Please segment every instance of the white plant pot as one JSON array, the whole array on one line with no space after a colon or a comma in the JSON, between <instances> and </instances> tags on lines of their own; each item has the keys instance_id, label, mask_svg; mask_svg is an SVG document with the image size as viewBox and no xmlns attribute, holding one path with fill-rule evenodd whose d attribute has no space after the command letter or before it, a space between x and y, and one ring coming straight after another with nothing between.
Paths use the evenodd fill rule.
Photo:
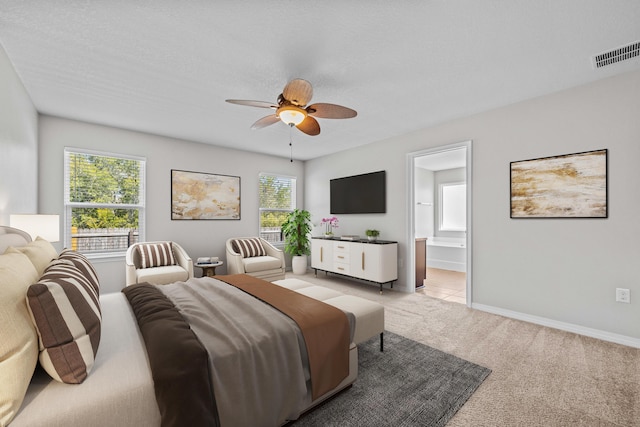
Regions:
<instances>
[{"instance_id":1,"label":"white plant pot","mask_svg":"<svg viewBox=\"0 0 640 427\"><path fill-rule=\"evenodd\" d=\"M302 255L298 256L293 256L292 259L292 270L293 274L300 275L302 275L306 273L307 269L307 255Z\"/></svg>"}]
</instances>

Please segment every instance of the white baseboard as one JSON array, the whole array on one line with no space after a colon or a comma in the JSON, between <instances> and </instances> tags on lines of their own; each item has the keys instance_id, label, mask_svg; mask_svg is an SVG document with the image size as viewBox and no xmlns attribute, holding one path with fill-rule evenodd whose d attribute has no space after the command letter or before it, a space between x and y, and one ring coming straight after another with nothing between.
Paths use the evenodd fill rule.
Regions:
<instances>
[{"instance_id":1,"label":"white baseboard","mask_svg":"<svg viewBox=\"0 0 640 427\"><path fill-rule=\"evenodd\" d=\"M519 320L565 331L627 346L636 348L640 348L640 339L586 327L569 323L557 321L550 319L509 310L472 302L471 308Z\"/></svg>"},{"instance_id":2,"label":"white baseboard","mask_svg":"<svg viewBox=\"0 0 640 427\"><path fill-rule=\"evenodd\" d=\"M460 272L466 272L466 264L464 263L449 261L438 259L427 259L427 266L433 268L455 271Z\"/></svg>"}]
</instances>

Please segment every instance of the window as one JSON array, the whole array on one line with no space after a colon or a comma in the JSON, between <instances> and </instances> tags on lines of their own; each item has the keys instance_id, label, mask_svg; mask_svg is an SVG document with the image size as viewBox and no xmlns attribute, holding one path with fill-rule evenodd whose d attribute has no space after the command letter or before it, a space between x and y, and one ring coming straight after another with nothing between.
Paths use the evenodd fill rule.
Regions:
<instances>
[{"instance_id":1,"label":"window","mask_svg":"<svg viewBox=\"0 0 640 427\"><path fill-rule=\"evenodd\" d=\"M445 231L466 231L466 184L462 183L448 183L440 185L440 204L441 208L440 215L440 230Z\"/></svg>"},{"instance_id":2,"label":"window","mask_svg":"<svg viewBox=\"0 0 640 427\"><path fill-rule=\"evenodd\" d=\"M145 168L146 160L142 158L66 148L64 153L65 169L65 192L64 196L65 214L65 246L89 255L100 256L122 255L131 244L144 239L145 179Z\"/></svg>"},{"instance_id":3,"label":"window","mask_svg":"<svg viewBox=\"0 0 640 427\"><path fill-rule=\"evenodd\" d=\"M281 230L281 225L285 221L288 214L296 208L296 178L292 177L261 173L259 176L259 196L260 226L260 236L269 242L277 244L283 242L283 238Z\"/></svg>"}]
</instances>

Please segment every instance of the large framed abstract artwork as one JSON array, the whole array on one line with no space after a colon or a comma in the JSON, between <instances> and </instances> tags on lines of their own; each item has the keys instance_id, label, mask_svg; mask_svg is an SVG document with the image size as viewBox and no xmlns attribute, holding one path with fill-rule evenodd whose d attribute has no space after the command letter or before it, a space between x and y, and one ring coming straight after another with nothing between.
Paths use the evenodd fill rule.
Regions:
<instances>
[{"instance_id":1,"label":"large framed abstract artwork","mask_svg":"<svg viewBox=\"0 0 640 427\"><path fill-rule=\"evenodd\" d=\"M207 173L176 170L171 170L171 220L240 220L240 205L241 201L240 188L240 177Z\"/></svg>"},{"instance_id":2,"label":"large framed abstract artwork","mask_svg":"<svg viewBox=\"0 0 640 427\"><path fill-rule=\"evenodd\" d=\"M535 159L510 162L510 218L608 218L607 149Z\"/></svg>"}]
</instances>

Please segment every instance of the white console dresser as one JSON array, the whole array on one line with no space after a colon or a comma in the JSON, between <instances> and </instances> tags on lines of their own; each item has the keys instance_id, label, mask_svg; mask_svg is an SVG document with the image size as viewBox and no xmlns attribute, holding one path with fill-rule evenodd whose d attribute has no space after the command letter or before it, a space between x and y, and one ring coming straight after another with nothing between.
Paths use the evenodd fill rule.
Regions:
<instances>
[{"instance_id":1,"label":"white console dresser","mask_svg":"<svg viewBox=\"0 0 640 427\"><path fill-rule=\"evenodd\" d=\"M334 273L380 284L381 293L383 284L388 283L393 287L393 282L398 279L397 264L397 242L378 240L374 241L362 240L348 240L317 238L313 237L311 242L312 258L311 265L315 272L319 270L329 273Z\"/></svg>"}]
</instances>

